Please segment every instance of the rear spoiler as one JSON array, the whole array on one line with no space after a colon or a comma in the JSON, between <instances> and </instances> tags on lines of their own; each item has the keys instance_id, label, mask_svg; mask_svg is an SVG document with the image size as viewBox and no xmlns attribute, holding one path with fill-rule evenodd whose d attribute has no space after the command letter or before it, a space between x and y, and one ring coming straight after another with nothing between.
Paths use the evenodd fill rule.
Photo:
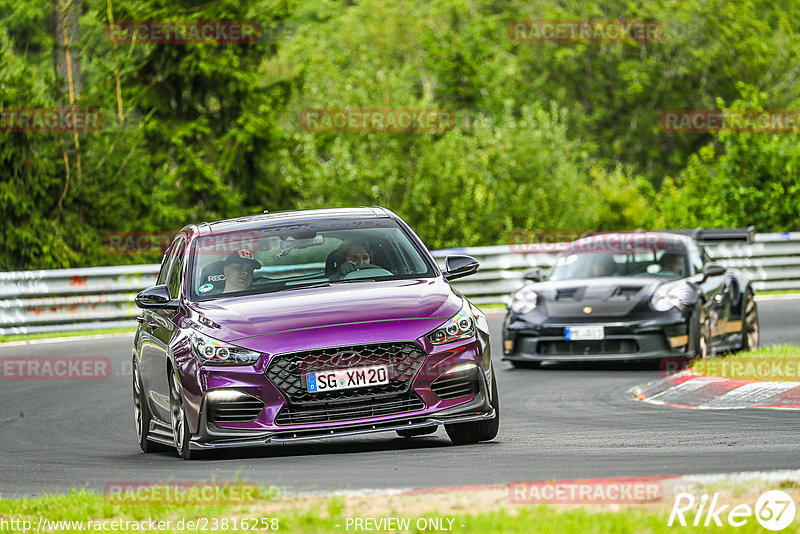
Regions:
<instances>
[{"instance_id":1,"label":"rear spoiler","mask_svg":"<svg viewBox=\"0 0 800 534\"><path fill-rule=\"evenodd\" d=\"M755 241L755 226L750 226L746 228L727 229L709 228L698 228L690 230L662 230L663 232L668 233L687 235L699 242L739 241L740 242L751 243Z\"/></svg>"},{"instance_id":2,"label":"rear spoiler","mask_svg":"<svg viewBox=\"0 0 800 534\"><path fill-rule=\"evenodd\" d=\"M749 243L755 242L755 226L752 225L746 228L739 229L699 228L693 229L671 230L659 230L655 232L685 235L691 237L695 240L702 243L707 242L734 241ZM609 232L586 232L581 236L582 238L613 233L618 233L613 231ZM642 230L637 230L634 232L645 232Z\"/></svg>"}]
</instances>

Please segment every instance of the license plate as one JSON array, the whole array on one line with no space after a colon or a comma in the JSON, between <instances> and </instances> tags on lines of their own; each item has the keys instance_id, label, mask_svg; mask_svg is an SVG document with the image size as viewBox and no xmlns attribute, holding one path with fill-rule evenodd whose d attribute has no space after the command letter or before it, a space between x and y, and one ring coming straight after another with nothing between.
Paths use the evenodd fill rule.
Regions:
<instances>
[{"instance_id":1,"label":"license plate","mask_svg":"<svg viewBox=\"0 0 800 534\"><path fill-rule=\"evenodd\" d=\"M604 338L604 326L572 326L565 328L565 340L599 340Z\"/></svg>"},{"instance_id":2,"label":"license plate","mask_svg":"<svg viewBox=\"0 0 800 534\"><path fill-rule=\"evenodd\" d=\"M309 373L306 376L307 391L313 393L336 390L340 390L377 385L388 384L388 369L386 365L373 366L332 370Z\"/></svg>"}]
</instances>

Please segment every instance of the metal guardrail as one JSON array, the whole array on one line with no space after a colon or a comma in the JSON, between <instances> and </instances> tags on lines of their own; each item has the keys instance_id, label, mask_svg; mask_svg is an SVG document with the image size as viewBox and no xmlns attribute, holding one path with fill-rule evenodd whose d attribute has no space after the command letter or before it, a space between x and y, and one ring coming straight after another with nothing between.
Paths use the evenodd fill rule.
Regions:
<instances>
[{"instance_id":1,"label":"metal guardrail","mask_svg":"<svg viewBox=\"0 0 800 534\"><path fill-rule=\"evenodd\" d=\"M131 266L98 267L79 269L0 272L0 335L126 327L133 327L138 310L132 300L139 290L154 284L159 264ZM470 254L481 262L481 270L471 277L456 281L453 285L477 304L508 302L510 293L522 286L524 272L534 266L548 271L565 244L550 244L538 246L513 245L461 248L432 251L441 267L447 254ZM755 242L748 244L719 243L705 246L709 256L724 266L738 269L753 281L756 290L800 290L800 232L768 234L756 234Z\"/></svg>"}]
</instances>

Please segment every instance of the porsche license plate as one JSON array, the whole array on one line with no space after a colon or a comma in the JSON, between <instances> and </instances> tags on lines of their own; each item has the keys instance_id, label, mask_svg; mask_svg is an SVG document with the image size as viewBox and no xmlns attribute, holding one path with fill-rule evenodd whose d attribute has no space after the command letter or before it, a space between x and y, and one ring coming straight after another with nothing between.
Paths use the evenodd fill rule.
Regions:
<instances>
[{"instance_id":1,"label":"porsche license plate","mask_svg":"<svg viewBox=\"0 0 800 534\"><path fill-rule=\"evenodd\" d=\"M604 338L604 326L571 326L569 327L565 327L565 340L600 340Z\"/></svg>"},{"instance_id":2,"label":"porsche license plate","mask_svg":"<svg viewBox=\"0 0 800 534\"><path fill-rule=\"evenodd\" d=\"M349 389L377 385L388 384L388 369L386 365L373 366L332 370L309 373L306 376L306 383L308 392L315 393L327 391Z\"/></svg>"}]
</instances>

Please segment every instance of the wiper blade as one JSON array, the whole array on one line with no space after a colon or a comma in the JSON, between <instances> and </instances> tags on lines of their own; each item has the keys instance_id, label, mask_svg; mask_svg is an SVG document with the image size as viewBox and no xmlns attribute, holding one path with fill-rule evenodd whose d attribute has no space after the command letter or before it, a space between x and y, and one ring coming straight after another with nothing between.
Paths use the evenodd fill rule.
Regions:
<instances>
[{"instance_id":1,"label":"wiper blade","mask_svg":"<svg viewBox=\"0 0 800 534\"><path fill-rule=\"evenodd\" d=\"M332 284L346 283L363 282L375 282L375 279L367 278L356 278L358 279L341 280L331 281Z\"/></svg>"},{"instance_id":2,"label":"wiper blade","mask_svg":"<svg viewBox=\"0 0 800 534\"><path fill-rule=\"evenodd\" d=\"M300 289L326 287L330 286L330 282L316 282L318 283L305 284L286 286L281 291Z\"/></svg>"}]
</instances>

